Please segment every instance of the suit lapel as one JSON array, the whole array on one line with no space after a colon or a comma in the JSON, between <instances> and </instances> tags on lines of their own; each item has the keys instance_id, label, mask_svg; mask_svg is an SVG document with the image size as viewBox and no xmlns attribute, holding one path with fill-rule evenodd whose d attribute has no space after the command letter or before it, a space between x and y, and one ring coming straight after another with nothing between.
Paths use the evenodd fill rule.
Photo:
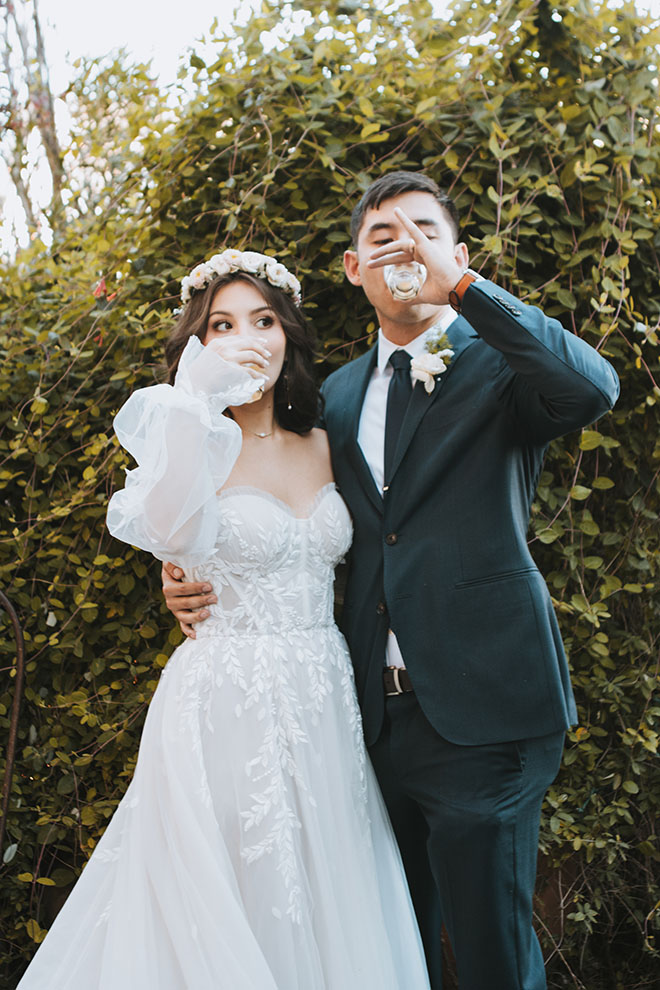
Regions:
<instances>
[{"instance_id":1,"label":"suit lapel","mask_svg":"<svg viewBox=\"0 0 660 990\"><path fill-rule=\"evenodd\" d=\"M382 496L378 489L358 442L358 432L361 411L366 391L377 361L377 347L373 347L363 358L356 360L352 366L352 374L347 384L344 411L344 434L347 438L347 453L357 477L363 489L377 509L382 512Z\"/></svg>"},{"instance_id":2,"label":"suit lapel","mask_svg":"<svg viewBox=\"0 0 660 990\"><path fill-rule=\"evenodd\" d=\"M435 387L432 393L428 395L422 382L416 382L412 394L401 428L393 462L390 480L394 477L420 423L431 407L440 400L449 377L454 371L461 355L477 338L471 325L463 318L458 316L446 331L451 343L454 354L446 371L437 377Z\"/></svg>"}]
</instances>

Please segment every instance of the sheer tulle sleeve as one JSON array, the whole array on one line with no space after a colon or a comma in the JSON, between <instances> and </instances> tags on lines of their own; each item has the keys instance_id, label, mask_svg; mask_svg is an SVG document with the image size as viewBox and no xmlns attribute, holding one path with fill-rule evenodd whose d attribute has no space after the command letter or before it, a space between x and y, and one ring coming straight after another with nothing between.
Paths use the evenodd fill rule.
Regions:
<instances>
[{"instance_id":1,"label":"sheer tulle sleeve","mask_svg":"<svg viewBox=\"0 0 660 990\"><path fill-rule=\"evenodd\" d=\"M112 535L122 541L149 551L160 560L170 560L188 570L211 554L216 543L218 520L215 497L229 475L241 449L241 431L237 424L222 413L228 406L241 404L248 400L262 380L256 379L244 368L224 360L215 352L203 346L197 337L191 337L182 355L174 385L161 384L141 389L132 394L116 416L113 425L120 443L137 461L138 467L126 473L126 487L112 495L107 514L107 525Z\"/></svg>"}]
</instances>

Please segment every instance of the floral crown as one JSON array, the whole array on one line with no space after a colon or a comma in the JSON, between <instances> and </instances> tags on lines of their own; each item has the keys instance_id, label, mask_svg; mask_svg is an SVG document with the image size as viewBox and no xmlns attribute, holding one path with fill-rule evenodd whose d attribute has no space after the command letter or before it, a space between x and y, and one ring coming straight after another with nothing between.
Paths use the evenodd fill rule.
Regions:
<instances>
[{"instance_id":1,"label":"floral crown","mask_svg":"<svg viewBox=\"0 0 660 990\"><path fill-rule=\"evenodd\" d=\"M193 292L203 290L216 277L239 271L265 279L272 285L291 296L295 305L301 306L301 286L299 280L281 263L274 257L251 251L242 252L235 249L227 249L194 267L181 281L181 300L184 305L189 301Z\"/></svg>"}]
</instances>

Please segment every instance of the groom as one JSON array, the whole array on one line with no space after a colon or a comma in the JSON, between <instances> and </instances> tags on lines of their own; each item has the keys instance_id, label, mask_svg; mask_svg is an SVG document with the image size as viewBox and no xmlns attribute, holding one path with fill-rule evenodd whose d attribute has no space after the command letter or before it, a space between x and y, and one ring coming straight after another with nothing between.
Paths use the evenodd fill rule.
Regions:
<instances>
[{"instance_id":1,"label":"groom","mask_svg":"<svg viewBox=\"0 0 660 990\"><path fill-rule=\"evenodd\" d=\"M548 592L526 545L530 507L548 442L605 414L619 394L615 371L590 346L554 321L468 269L468 247L459 241L456 207L431 179L419 173L394 172L371 184L352 214L353 247L344 256L347 278L361 287L376 310L381 330L376 348L332 374L324 384L325 418L338 486L351 511L355 530L345 597L343 625L353 659L366 741L400 846L424 942L433 990L441 988L441 927L444 922L454 950L461 990L542 990L546 985L540 948L531 925L541 803L559 767L565 730L576 717L566 661ZM425 265L428 275L417 298L397 302L384 282L383 265L413 260ZM415 383L410 368L428 361L426 343L444 329L453 353L444 372ZM180 607L200 588L166 580L168 603L183 624L200 618Z\"/></svg>"}]
</instances>

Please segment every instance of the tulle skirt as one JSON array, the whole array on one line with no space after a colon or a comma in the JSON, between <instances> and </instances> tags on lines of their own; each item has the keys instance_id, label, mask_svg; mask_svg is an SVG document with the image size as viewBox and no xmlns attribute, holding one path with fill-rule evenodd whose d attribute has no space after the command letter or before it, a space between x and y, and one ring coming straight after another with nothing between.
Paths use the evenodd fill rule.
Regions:
<instances>
[{"instance_id":1,"label":"tulle skirt","mask_svg":"<svg viewBox=\"0 0 660 990\"><path fill-rule=\"evenodd\" d=\"M364 747L349 658L339 632L331 626L281 635L255 636L232 641L215 636L186 642L171 657L152 701L145 724L134 778L88 864L20 983L19 990L353 990L422 990L429 987L423 953L398 851Z\"/></svg>"}]
</instances>

